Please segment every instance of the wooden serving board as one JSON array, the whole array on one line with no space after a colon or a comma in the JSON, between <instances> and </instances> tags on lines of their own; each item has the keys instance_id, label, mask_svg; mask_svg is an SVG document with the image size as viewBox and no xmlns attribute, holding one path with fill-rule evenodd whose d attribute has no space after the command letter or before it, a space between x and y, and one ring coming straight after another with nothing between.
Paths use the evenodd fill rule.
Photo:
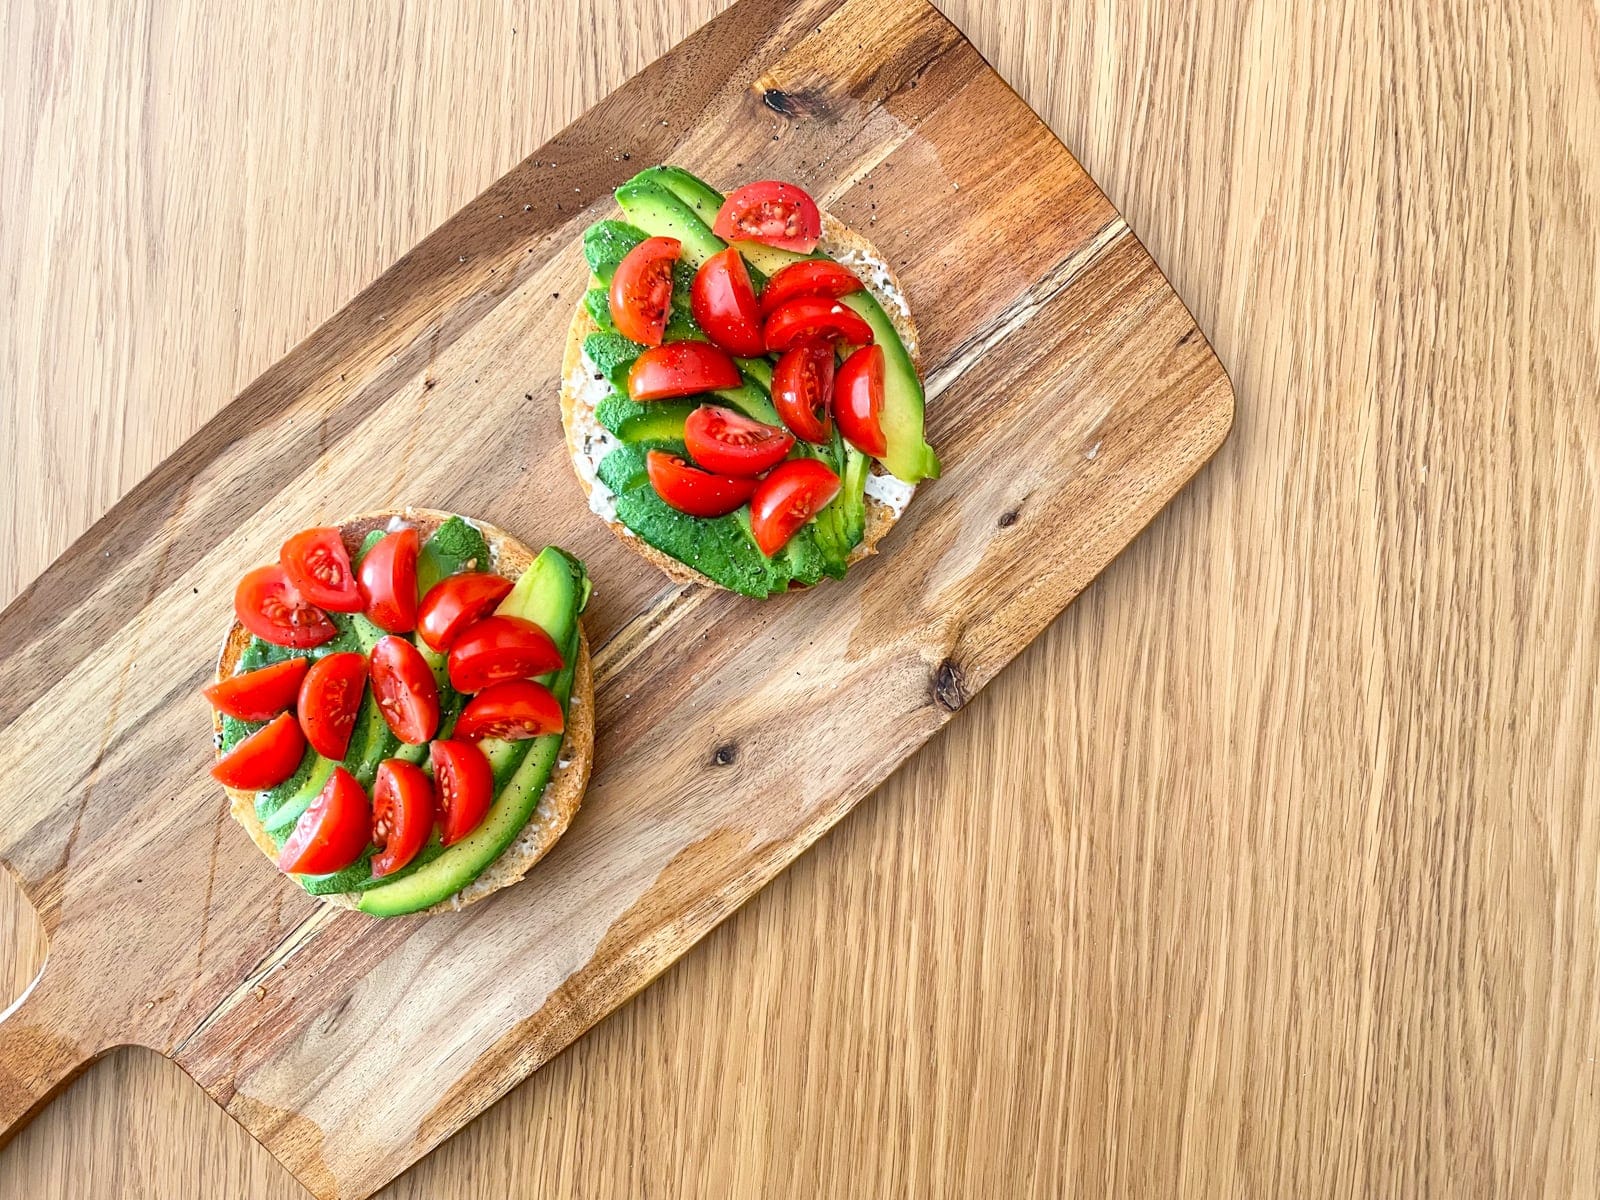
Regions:
<instances>
[{"instance_id":1,"label":"wooden serving board","mask_svg":"<svg viewBox=\"0 0 1600 1200\"><path fill-rule=\"evenodd\" d=\"M0 617L0 853L41 913L52 946L41 978L0 1027L0 1141L100 1052L138 1042L175 1060L320 1197L364 1197L436 1145L643 986L807 847L958 711L1118 553L1217 449L1232 422L1232 390L1203 335L1128 227L1067 151L941 15L921 0L743 0L575 123L469 205L253 385L106 516ZM574 828L526 882L458 916L381 921L319 906L279 876L231 821L210 777L206 682L240 572L272 557L285 533L368 509L408 504L460 511L583 555L597 584L586 626L596 651L598 740L593 785ZM774 176L796 179L877 244L899 273L923 336L932 438L948 469L920 493L880 555L838 582L764 603L668 583L589 514L564 453L556 404L564 330L586 280L578 238L624 178L655 161L680 162L722 186Z\"/></svg>"}]
</instances>

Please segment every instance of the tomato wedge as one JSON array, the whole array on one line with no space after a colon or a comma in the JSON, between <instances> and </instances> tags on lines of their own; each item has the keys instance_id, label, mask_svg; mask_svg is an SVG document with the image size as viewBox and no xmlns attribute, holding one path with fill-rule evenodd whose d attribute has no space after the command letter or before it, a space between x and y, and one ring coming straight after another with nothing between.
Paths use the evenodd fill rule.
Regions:
<instances>
[{"instance_id":1,"label":"tomato wedge","mask_svg":"<svg viewBox=\"0 0 1600 1200\"><path fill-rule=\"evenodd\" d=\"M436 652L445 652L469 625L490 613L511 590L513 582L498 574L482 572L469 572L447 577L433 586L421 602L417 620L417 630L426 644Z\"/></svg>"},{"instance_id":2,"label":"tomato wedge","mask_svg":"<svg viewBox=\"0 0 1600 1200\"><path fill-rule=\"evenodd\" d=\"M685 440L690 456L697 465L709 471L734 476L755 476L767 470L785 457L794 444L794 437L784 429L759 422L728 408L703 404L691 413L685 421Z\"/></svg>"},{"instance_id":3,"label":"tomato wedge","mask_svg":"<svg viewBox=\"0 0 1600 1200\"><path fill-rule=\"evenodd\" d=\"M613 322L623 337L649 346L660 346L669 320L673 293L673 266L681 254L681 241L668 237L650 237L630 250L617 266L610 285L609 304Z\"/></svg>"},{"instance_id":4,"label":"tomato wedge","mask_svg":"<svg viewBox=\"0 0 1600 1200\"><path fill-rule=\"evenodd\" d=\"M418 745L429 742L438 725L440 708L434 675L418 649L407 638L388 636L379 640L371 652L370 673L375 698L389 728L404 743Z\"/></svg>"},{"instance_id":5,"label":"tomato wedge","mask_svg":"<svg viewBox=\"0 0 1600 1200\"><path fill-rule=\"evenodd\" d=\"M332 639L338 630L324 612L304 599L291 584L279 565L256 568L244 576L235 592L235 612L240 623L253 634L276 645L297 648L314 647Z\"/></svg>"},{"instance_id":6,"label":"tomato wedge","mask_svg":"<svg viewBox=\"0 0 1600 1200\"><path fill-rule=\"evenodd\" d=\"M780 181L763 181L746 185L729 194L718 213L713 228L715 235L727 241L750 240L807 254L814 250L821 234L821 214L814 200L797 185Z\"/></svg>"},{"instance_id":7,"label":"tomato wedge","mask_svg":"<svg viewBox=\"0 0 1600 1200\"><path fill-rule=\"evenodd\" d=\"M765 345L769 352L781 353L807 341L837 342L853 346L868 344L874 341L874 334L868 322L853 310L835 300L821 297L802 297L788 301L777 307L767 319L764 328Z\"/></svg>"},{"instance_id":8,"label":"tomato wedge","mask_svg":"<svg viewBox=\"0 0 1600 1200\"><path fill-rule=\"evenodd\" d=\"M418 609L416 571L419 543L417 530L408 528L385 535L365 556L359 570L359 582L366 615L375 624L391 634L407 633L415 628Z\"/></svg>"},{"instance_id":9,"label":"tomato wedge","mask_svg":"<svg viewBox=\"0 0 1600 1200\"><path fill-rule=\"evenodd\" d=\"M803 297L838 298L864 289L864 284L853 272L836 262L826 259L808 259L783 266L770 278L760 297L760 308L763 318L790 300Z\"/></svg>"},{"instance_id":10,"label":"tomato wedge","mask_svg":"<svg viewBox=\"0 0 1600 1200\"><path fill-rule=\"evenodd\" d=\"M707 342L682 341L647 349L635 361L629 373L628 385L630 398L637 402L682 396L740 386L741 380L738 368L726 351Z\"/></svg>"},{"instance_id":11,"label":"tomato wedge","mask_svg":"<svg viewBox=\"0 0 1600 1200\"><path fill-rule=\"evenodd\" d=\"M465 837L481 824L492 803L494 787L492 768L483 752L475 743L457 740L439 740L431 745L431 758L437 795L437 810L442 844L449 846Z\"/></svg>"},{"instance_id":12,"label":"tomato wedge","mask_svg":"<svg viewBox=\"0 0 1600 1200\"><path fill-rule=\"evenodd\" d=\"M547 687L530 680L514 680L493 685L473 697L464 707L455 728L454 738L467 741L494 738L504 740L521 740L564 731L564 715L555 696Z\"/></svg>"},{"instance_id":13,"label":"tomato wedge","mask_svg":"<svg viewBox=\"0 0 1600 1200\"><path fill-rule=\"evenodd\" d=\"M530 678L560 669L565 661L551 637L538 624L513 616L491 616L475 623L462 634L449 652L448 669L452 685L459 691L469 693L478 692L493 684L513 679Z\"/></svg>"},{"instance_id":14,"label":"tomato wedge","mask_svg":"<svg viewBox=\"0 0 1600 1200\"><path fill-rule=\"evenodd\" d=\"M326 656L315 663L306 674L299 694L298 718L306 739L319 754L328 759L342 760L345 756L363 695L367 674L367 660L361 653L341 652Z\"/></svg>"},{"instance_id":15,"label":"tomato wedge","mask_svg":"<svg viewBox=\"0 0 1600 1200\"><path fill-rule=\"evenodd\" d=\"M882 348L876 345L866 345L855 350L838 369L834 389L834 411L841 435L864 454L881 457L887 452L887 441L881 422L884 393L885 358Z\"/></svg>"},{"instance_id":16,"label":"tomato wedge","mask_svg":"<svg viewBox=\"0 0 1600 1200\"><path fill-rule=\"evenodd\" d=\"M235 675L207 686L202 691L211 706L224 713L244 721L265 721L294 705L309 664L308 658L296 657L252 671Z\"/></svg>"},{"instance_id":17,"label":"tomato wedge","mask_svg":"<svg viewBox=\"0 0 1600 1200\"><path fill-rule=\"evenodd\" d=\"M212 766L211 775L227 787L250 791L274 787L295 773L304 754L305 741L293 715L286 712L245 738Z\"/></svg>"},{"instance_id":18,"label":"tomato wedge","mask_svg":"<svg viewBox=\"0 0 1600 1200\"><path fill-rule=\"evenodd\" d=\"M840 479L828 466L816 459L802 458L780 464L761 483L752 499L752 532L759 547L769 557L777 552L801 526L829 503L839 491Z\"/></svg>"},{"instance_id":19,"label":"tomato wedge","mask_svg":"<svg viewBox=\"0 0 1600 1200\"><path fill-rule=\"evenodd\" d=\"M697 517L717 517L736 510L748 500L756 487L756 479L708 473L690 465L681 457L658 450L649 450L646 457L647 472L651 485L664 502L674 509Z\"/></svg>"},{"instance_id":20,"label":"tomato wedge","mask_svg":"<svg viewBox=\"0 0 1600 1200\"><path fill-rule=\"evenodd\" d=\"M278 865L284 872L300 874L328 874L342 870L359 859L367 846L371 827L370 811L366 796L359 782L342 767L336 767L322 790L299 819L279 854Z\"/></svg>"},{"instance_id":21,"label":"tomato wedge","mask_svg":"<svg viewBox=\"0 0 1600 1200\"><path fill-rule=\"evenodd\" d=\"M691 310L697 323L717 345L738 356L757 356L764 353L761 312L748 271L737 249L729 248L709 257L697 271L691 289Z\"/></svg>"},{"instance_id":22,"label":"tomato wedge","mask_svg":"<svg viewBox=\"0 0 1600 1200\"><path fill-rule=\"evenodd\" d=\"M371 842L377 851L371 861L371 872L374 878L392 874L412 861L428 841L434 825L435 805L434 788L426 774L417 765L398 759L388 759L380 763L375 778L372 801Z\"/></svg>"},{"instance_id":23,"label":"tomato wedge","mask_svg":"<svg viewBox=\"0 0 1600 1200\"><path fill-rule=\"evenodd\" d=\"M811 443L821 444L829 441L831 434L831 401L835 372L835 357L831 346L816 342L806 342L784 352L774 368L772 384L772 400L782 419L797 436Z\"/></svg>"},{"instance_id":24,"label":"tomato wedge","mask_svg":"<svg viewBox=\"0 0 1600 1200\"><path fill-rule=\"evenodd\" d=\"M362 611L362 599L340 531L331 527L318 527L298 533L282 545L279 562L290 582L307 601L325 610L345 612Z\"/></svg>"}]
</instances>

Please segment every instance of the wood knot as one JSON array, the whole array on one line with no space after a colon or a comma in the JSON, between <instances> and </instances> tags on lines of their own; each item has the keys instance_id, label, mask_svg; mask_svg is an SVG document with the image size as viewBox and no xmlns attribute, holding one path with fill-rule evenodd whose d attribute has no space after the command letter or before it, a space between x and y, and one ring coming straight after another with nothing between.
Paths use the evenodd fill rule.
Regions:
<instances>
[{"instance_id":1,"label":"wood knot","mask_svg":"<svg viewBox=\"0 0 1600 1200\"><path fill-rule=\"evenodd\" d=\"M736 744L730 742L717 746L713 754L713 764L719 766L729 766L736 763L738 756L738 748Z\"/></svg>"},{"instance_id":2,"label":"wood knot","mask_svg":"<svg viewBox=\"0 0 1600 1200\"><path fill-rule=\"evenodd\" d=\"M1010 528L1016 524L1019 518L1019 509L1013 508L1002 513L997 522L997 526L1002 529Z\"/></svg>"},{"instance_id":3,"label":"wood knot","mask_svg":"<svg viewBox=\"0 0 1600 1200\"><path fill-rule=\"evenodd\" d=\"M796 109L791 99L787 93L777 88L767 88L763 95L763 102L767 107L780 114L790 118L796 115Z\"/></svg>"},{"instance_id":4,"label":"wood knot","mask_svg":"<svg viewBox=\"0 0 1600 1200\"><path fill-rule=\"evenodd\" d=\"M938 665L933 678L933 698L940 707L951 713L958 711L966 702L968 698L964 677L960 667L953 659L946 658Z\"/></svg>"}]
</instances>

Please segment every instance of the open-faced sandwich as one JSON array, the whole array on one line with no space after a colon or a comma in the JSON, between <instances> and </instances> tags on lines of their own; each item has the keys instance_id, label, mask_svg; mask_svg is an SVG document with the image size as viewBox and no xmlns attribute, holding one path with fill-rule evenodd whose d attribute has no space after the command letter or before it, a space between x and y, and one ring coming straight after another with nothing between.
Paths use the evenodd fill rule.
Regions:
<instances>
[{"instance_id":1,"label":"open-faced sandwich","mask_svg":"<svg viewBox=\"0 0 1600 1200\"><path fill-rule=\"evenodd\" d=\"M866 239L821 210L795 184L759 181L724 196L685 170L663 165L643 171L615 191L624 219L599 220L584 235L584 252L594 278L570 326L560 402L569 450L592 509L675 580L715 584L756 598L844 574L850 564L869 554L904 510L917 483L939 474L939 460L924 436L924 390L918 374L916 330L892 272Z\"/></svg>"},{"instance_id":2,"label":"open-faced sandwich","mask_svg":"<svg viewBox=\"0 0 1600 1200\"><path fill-rule=\"evenodd\" d=\"M228 789L232 814L267 855L311 894L382 917L463 907L521 879L564 832L582 802L594 745L589 652L579 620L591 590L583 564L553 546L537 554L498 529L444 513L407 509L302 532L283 544L279 563L249 572L235 591L236 623L223 643L215 682L204 690L213 708L217 758L212 774Z\"/></svg>"}]
</instances>

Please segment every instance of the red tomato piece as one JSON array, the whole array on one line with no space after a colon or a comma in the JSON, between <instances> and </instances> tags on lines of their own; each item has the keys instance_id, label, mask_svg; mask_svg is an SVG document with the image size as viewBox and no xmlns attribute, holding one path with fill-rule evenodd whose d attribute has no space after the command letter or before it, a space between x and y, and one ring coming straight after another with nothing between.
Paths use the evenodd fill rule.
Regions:
<instances>
[{"instance_id":1,"label":"red tomato piece","mask_svg":"<svg viewBox=\"0 0 1600 1200\"><path fill-rule=\"evenodd\" d=\"M445 652L468 626L492 612L511 590L513 581L494 573L468 572L447 577L433 586L421 602L417 620L417 630L426 644L436 652Z\"/></svg>"},{"instance_id":2,"label":"red tomato piece","mask_svg":"<svg viewBox=\"0 0 1600 1200\"><path fill-rule=\"evenodd\" d=\"M764 335L767 351L779 354L805 342L833 342L856 346L872 343L875 337L869 323L853 310L836 300L819 297L803 297L783 303L766 319Z\"/></svg>"},{"instance_id":3,"label":"red tomato piece","mask_svg":"<svg viewBox=\"0 0 1600 1200\"><path fill-rule=\"evenodd\" d=\"M853 272L836 262L826 259L808 259L784 266L770 278L760 297L760 309L763 318L790 300L805 297L838 298L864 289L864 284Z\"/></svg>"},{"instance_id":4,"label":"red tomato piece","mask_svg":"<svg viewBox=\"0 0 1600 1200\"><path fill-rule=\"evenodd\" d=\"M304 754L305 741L293 715L286 712L245 738L212 766L211 775L227 787L249 791L272 788L294 774Z\"/></svg>"},{"instance_id":5,"label":"red tomato piece","mask_svg":"<svg viewBox=\"0 0 1600 1200\"><path fill-rule=\"evenodd\" d=\"M651 237L634 247L618 264L610 285L609 302L613 322L622 336L648 346L660 346L669 320L673 293L673 265L681 255L681 241L668 237Z\"/></svg>"},{"instance_id":6,"label":"red tomato piece","mask_svg":"<svg viewBox=\"0 0 1600 1200\"><path fill-rule=\"evenodd\" d=\"M328 874L342 870L360 858L368 843L371 827L370 809L363 788L344 767L336 767L322 790L299 819L279 854L278 865L284 872L300 874Z\"/></svg>"},{"instance_id":7,"label":"red tomato piece","mask_svg":"<svg viewBox=\"0 0 1600 1200\"><path fill-rule=\"evenodd\" d=\"M816 459L802 458L783 463L762 481L751 501L753 534L761 550L770 557L783 547L792 535L836 496L840 487L839 477L825 464Z\"/></svg>"},{"instance_id":8,"label":"red tomato piece","mask_svg":"<svg viewBox=\"0 0 1600 1200\"><path fill-rule=\"evenodd\" d=\"M708 473L690 465L681 457L658 450L649 450L646 457L647 472L651 485L664 502L681 512L700 517L716 517L734 511L746 502L754 491L757 483L756 479Z\"/></svg>"},{"instance_id":9,"label":"red tomato piece","mask_svg":"<svg viewBox=\"0 0 1600 1200\"><path fill-rule=\"evenodd\" d=\"M690 455L696 464L709 471L734 476L756 476L767 470L785 457L794 444L794 437L786 430L757 421L728 408L703 404L689 415L685 423L685 442Z\"/></svg>"},{"instance_id":10,"label":"red tomato piece","mask_svg":"<svg viewBox=\"0 0 1600 1200\"><path fill-rule=\"evenodd\" d=\"M428 841L434 825L435 801L433 783L417 765L398 759L388 759L380 763L375 778L372 801L371 841L376 851L371 861L371 874L376 878L392 874L412 861Z\"/></svg>"},{"instance_id":11,"label":"red tomato piece","mask_svg":"<svg viewBox=\"0 0 1600 1200\"><path fill-rule=\"evenodd\" d=\"M774 368L772 384L772 400L782 419L797 436L811 443L822 444L831 440L831 402L835 372L835 357L831 346L816 342L806 342L785 351Z\"/></svg>"},{"instance_id":12,"label":"red tomato piece","mask_svg":"<svg viewBox=\"0 0 1600 1200\"><path fill-rule=\"evenodd\" d=\"M396 636L388 636L379 640L371 652L370 673L375 698L389 728L404 743L418 745L428 742L437 728L440 711L435 677L419 650L407 639Z\"/></svg>"},{"instance_id":13,"label":"red tomato piece","mask_svg":"<svg viewBox=\"0 0 1600 1200\"><path fill-rule=\"evenodd\" d=\"M883 350L878 345L866 345L855 350L838 369L834 389L834 411L841 435L864 454L881 457L887 452L887 440L881 424L881 416L884 399L884 381L885 363Z\"/></svg>"},{"instance_id":14,"label":"red tomato piece","mask_svg":"<svg viewBox=\"0 0 1600 1200\"><path fill-rule=\"evenodd\" d=\"M821 236L821 214L815 202L804 190L793 184L779 181L761 181L744 186L728 195L715 220L713 229L716 236L728 241L750 240L802 253L811 253Z\"/></svg>"},{"instance_id":15,"label":"red tomato piece","mask_svg":"<svg viewBox=\"0 0 1600 1200\"><path fill-rule=\"evenodd\" d=\"M246 574L236 589L235 610L239 622L253 634L276 645L297 648L314 647L332 639L337 633L336 627L323 611L305 600L291 584L280 566L274 565L256 569Z\"/></svg>"},{"instance_id":16,"label":"red tomato piece","mask_svg":"<svg viewBox=\"0 0 1600 1200\"><path fill-rule=\"evenodd\" d=\"M738 356L757 356L764 353L761 312L748 271L737 249L730 248L709 257L697 271L691 289L691 310L697 323L717 345Z\"/></svg>"},{"instance_id":17,"label":"red tomato piece","mask_svg":"<svg viewBox=\"0 0 1600 1200\"><path fill-rule=\"evenodd\" d=\"M409 633L415 628L418 608L416 574L419 540L415 529L407 528L386 535L364 556L359 571L359 581L366 615L375 624L391 634Z\"/></svg>"},{"instance_id":18,"label":"red tomato piece","mask_svg":"<svg viewBox=\"0 0 1600 1200\"><path fill-rule=\"evenodd\" d=\"M306 674L299 694L298 718L306 739L319 754L328 759L342 760L345 756L364 691L367 674L367 660L361 653L341 652L326 656L315 663Z\"/></svg>"},{"instance_id":19,"label":"red tomato piece","mask_svg":"<svg viewBox=\"0 0 1600 1200\"><path fill-rule=\"evenodd\" d=\"M681 341L647 349L635 361L629 372L629 396L637 402L683 396L739 386L742 381L738 368L726 351L710 343L694 341Z\"/></svg>"},{"instance_id":20,"label":"red tomato piece","mask_svg":"<svg viewBox=\"0 0 1600 1200\"><path fill-rule=\"evenodd\" d=\"M432 744L431 757L437 794L437 807L442 843L447 847L465 837L479 826L487 814L493 800L494 784L492 769L486 756L475 743L458 740L439 740Z\"/></svg>"},{"instance_id":21,"label":"red tomato piece","mask_svg":"<svg viewBox=\"0 0 1600 1200\"><path fill-rule=\"evenodd\" d=\"M340 531L331 527L318 527L298 533L282 545L279 562L290 582L307 601L325 610L356 613L362 609L362 599Z\"/></svg>"},{"instance_id":22,"label":"red tomato piece","mask_svg":"<svg viewBox=\"0 0 1600 1200\"><path fill-rule=\"evenodd\" d=\"M296 657L252 671L235 675L207 686L203 690L203 694L213 707L226 714L245 721L265 721L293 706L309 664L308 658Z\"/></svg>"},{"instance_id":23,"label":"red tomato piece","mask_svg":"<svg viewBox=\"0 0 1600 1200\"><path fill-rule=\"evenodd\" d=\"M564 715L558 700L548 688L532 680L514 680L493 685L470 699L463 708L454 732L454 738L474 742L484 738L519 740L564 732Z\"/></svg>"},{"instance_id":24,"label":"red tomato piece","mask_svg":"<svg viewBox=\"0 0 1600 1200\"><path fill-rule=\"evenodd\" d=\"M464 693L478 692L493 684L513 679L530 678L558 670L564 665L563 656L547 632L535 623L513 616L491 616L477 622L463 632L449 652L448 669L452 686Z\"/></svg>"}]
</instances>

